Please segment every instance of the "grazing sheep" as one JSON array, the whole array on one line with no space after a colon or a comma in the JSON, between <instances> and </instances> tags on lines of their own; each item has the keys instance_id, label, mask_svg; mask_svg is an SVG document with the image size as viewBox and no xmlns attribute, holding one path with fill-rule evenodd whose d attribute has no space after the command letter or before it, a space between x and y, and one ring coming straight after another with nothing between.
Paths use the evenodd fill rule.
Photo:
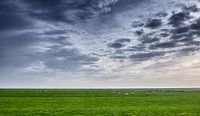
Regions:
<instances>
[{"instance_id":1,"label":"grazing sheep","mask_svg":"<svg viewBox=\"0 0 200 116\"><path fill-rule=\"evenodd\" d=\"M125 96L128 96L129 94L130 93L125 93Z\"/></svg>"},{"instance_id":2,"label":"grazing sheep","mask_svg":"<svg viewBox=\"0 0 200 116\"><path fill-rule=\"evenodd\" d=\"M153 94L156 94L156 92L153 92Z\"/></svg>"},{"instance_id":3,"label":"grazing sheep","mask_svg":"<svg viewBox=\"0 0 200 116\"><path fill-rule=\"evenodd\" d=\"M135 95L135 93L133 92L130 94Z\"/></svg>"},{"instance_id":4,"label":"grazing sheep","mask_svg":"<svg viewBox=\"0 0 200 116\"><path fill-rule=\"evenodd\" d=\"M117 92L112 92L114 94Z\"/></svg>"},{"instance_id":5,"label":"grazing sheep","mask_svg":"<svg viewBox=\"0 0 200 116\"><path fill-rule=\"evenodd\" d=\"M40 91L43 93L47 93L48 92L44 90Z\"/></svg>"},{"instance_id":6,"label":"grazing sheep","mask_svg":"<svg viewBox=\"0 0 200 116\"><path fill-rule=\"evenodd\" d=\"M146 93L147 96L151 94L150 93Z\"/></svg>"}]
</instances>

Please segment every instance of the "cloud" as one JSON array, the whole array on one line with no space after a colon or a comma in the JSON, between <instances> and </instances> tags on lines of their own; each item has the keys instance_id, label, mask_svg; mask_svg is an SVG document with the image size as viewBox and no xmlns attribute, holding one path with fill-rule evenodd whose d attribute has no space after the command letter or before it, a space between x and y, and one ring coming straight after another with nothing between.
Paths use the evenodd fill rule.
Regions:
<instances>
[{"instance_id":1,"label":"cloud","mask_svg":"<svg viewBox=\"0 0 200 116\"><path fill-rule=\"evenodd\" d=\"M122 48L124 45L120 43L112 43L107 46L113 48L119 49L117 48Z\"/></svg>"},{"instance_id":2,"label":"cloud","mask_svg":"<svg viewBox=\"0 0 200 116\"><path fill-rule=\"evenodd\" d=\"M140 38L141 43L144 44L153 43L159 41L159 38L155 37L152 37L148 35L144 35L144 36Z\"/></svg>"},{"instance_id":3,"label":"cloud","mask_svg":"<svg viewBox=\"0 0 200 116\"><path fill-rule=\"evenodd\" d=\"M159 11L156 15L156 16L161 17L165 17L169 14L163 11Z\"/></svg>"},{"instance_id":4,"label":"cloud","mask_svg":"<svg viewBox=\"0 0 200 116\"><path fill-rule=\"evenodd\" d=\"M188 27L180 27L178 28L177 28L171 31L175 34L180 34L188 32L190 28Z\"/></svg>"},{"instance_id":5,"label":"cloud","mask_svg":"<svg viewBox=\"0 0 200 116\"><path fill-rule=\"evenodd\" d=\"M191 29L198 30L200 29L200 25L199 27L200 23L200 19L197 19L196 22L191 25Z\"/></svg>"},{"instance_id":6,"label":"cloud","mask_svg":"<svg viewBox=\"0 0 200 116\"><path fill-rule=\"evenodd\" d=\"M158 43L150 46L150 49L154 49L165 48L173 48L177 46L175 42L173 41L170 42Z\"/></svg>"},{"instance_id":7,"label":"cloud","mask_svg":"<svg viewBox=\"0 0 200 116\"><path fill-rule=\"evenodd\" d=\"M73 24L79 22L85 21L93 18L98 16L99 15L106 13L110 11L110 5L115 3L118 0L114 1L116 0L109 1L101 0L92 1L94 0L80 0L82 1L76 0L69 0L71 1L64 0L50 1L46 0L40 1L41 0L36 0L34 1L25 1L25 5L28 5L27 13L28 13L33 17L35 17L42 20L63 22Z\"/></svg>"},{"instance_id":8,"label":"cloud","mask_svg":"<svg viewBox=\"0 0 200 116\"><path fill-rule=\"evenodd\" d=\"M124 47L125 45L126 44L131 42L131 40L126 38L122 38L117 40L113 43L108 44L108 48L109 47L117 49Z\"/></svg>"},{"instance_id":9,"label":"cloud","mask_svg":"<svg viewBox=\"0 0 200 116\"><path fill-rule=\"evenodd\" d=\"M152 28L153 29L158 27L162 25L162 21L159 19L153 19L149 20L146 24L145 27Z\"/></svg>"},{"instance_id":10,"label":"cloud","mask_svg":"<svg viewBox=\"0 0 200 116\"><path fill-rule=\"evenodd\" d=\"M91 86L89 87L99 86L103 87L108 86L144 86L148 85L155 86L171 86L176 85L177 80L186 86L190 76L198 82L197 76L199 75L197 71L199 65L191 64L197 68L186 67L182 67L180 62L189 62L192 58L197 59L199 54L200 44L199 17L199 1L195 0L168 0L170 1L162 0L159 1L155 0L71 0L33 0L35 1L21 0L15 1L7 0L0 3L0 68L0 85L3 86L19 85L20 82L27 82L27 86L54 86L70 87ZM189 81L187 85L197 85L193 81ZM182 75L180 71L184 71L186 75ZM187 69L194 73L185 72ZM167 73L163 76L163 72Z\"/></svg>"},{"instance_id":11,"label":"cloud","mask_svg":"<svg viewBox=\"0 0 200 116\"><path fill-rule=\"evenodd\" d=\"M49 69L48 69L46 65L43 63L45 62L39 61L32 63L28 65L25 69L26 72L29 73L49 73L53 71Z\"/></svg>"},{"instance_id":12,"label":"cloud","mask_svg":"<svg viewBox=\"0 0 200 116\"><path fill-rule=\"evenodd\" d=\"M126 43L132 42L131 41L131 40L126 38L122 38L117 40L114 42Z\"/></svg>"},{"instance_id":13,"label":"cloud","mask_svg":"<svg viewBox=\"0 0 200 116\"><path fill-rule=\"evenodd\" d=\"M141 27L144 26L144 23L139 21L133 21L131 25L133 28Z\"/></svg>"},{"instance_id":14,"label":"cloud","mask_svg":"<svg viewBox=\"0 0 200 116\"><path fill-rule=\"evenodd\" d=\"M16 5L15 6L14 2L8 1L1 1L0 4L0 18L1 16L0 21L0 31L3 32L1 31L14 30L19 30L26 29L32 25L32 21L27 18L23 13L20 12L22 12L20 8Z\"/></svg>"},{"instance_id":15,"label":"cloud","mask_svg":"<svg viewBox=\"0 0 200 116\"><path fill-rule=\"evenodd\" d=\"M190 18L189 13L185 12L181 12L173 14L172 15L169 19L169 24L170 24L175 27L180 26L182 24L183 24L184 21Z\"/></svg>"},{"instance_id":16,"label":"cloud","mask_svg":"<svg viewBox=\"0 0 200 116\"><path fill-rule=\"evenodd\" d=\"M137 61L150 60L152 58L165 55L165 53L159 52L150 52L148 53L139 53L131 55L130 58L133 59L134 62L134 60Z\"/></svg>"},{"instance_id":17,"label":"cloud","mask_svg":"<svg viewBox=\"0 0 200 116\"><path fill-rule=\"evenodd\" d=\"M6 33L1 33L0 36L0 54L1 58L0 63L1 64L0 69L6 69L8 67L20 67L27 63L27 62L32 61L31 57L30 60L26 54L32 51L26 51L30 45L34 44L32 43L36 43L40 40L39 39L36 35L35 37L35 33L29 32L8 32Z\"/></svg>"}]
</instances>

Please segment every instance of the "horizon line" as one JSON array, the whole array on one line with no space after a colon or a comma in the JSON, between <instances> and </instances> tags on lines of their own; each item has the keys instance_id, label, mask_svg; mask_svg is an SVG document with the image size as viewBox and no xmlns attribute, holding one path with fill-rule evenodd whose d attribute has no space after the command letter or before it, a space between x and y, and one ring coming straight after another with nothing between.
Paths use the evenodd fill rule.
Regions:
<instances>
[{"instance_id":1,"label":"horizon line","mask_svg":"<svg viewBox=\"0 0 200 116\"><path fill-rule=\"evenodd\" d=\"M0 89L92 89L90 90L95 89L200 89L200 85L198 88L198 86L196 87L83 87L85 88L81 87L83 88L79 87L65 87L67 88L63 87L62 88L60 87L0 87Z\"/></svg>"}]
</instances>

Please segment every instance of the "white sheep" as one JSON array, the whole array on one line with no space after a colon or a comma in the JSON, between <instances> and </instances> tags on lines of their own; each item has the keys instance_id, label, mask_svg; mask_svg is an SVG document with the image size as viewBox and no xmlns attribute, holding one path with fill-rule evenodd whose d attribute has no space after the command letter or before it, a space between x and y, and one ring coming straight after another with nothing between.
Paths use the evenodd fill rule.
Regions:
<instances>
[{"instance_id":1,"label":"white sheep","mask_svg":"<svg viewBox=\"0 0 200 116\"><path fill-rule=\"evenodd\" d=\"M133 92L130 94L135 95L135 93Z\"/></svg>"},{"instance_id":2,"label":"white sheep","mask_svg":"<svg viewBox=\"0 0 200 116\"><path fill-rule=\"evenodd\" d=\"M150 93L146 93L147 96L151 94Z\"/></svg>"},{"instance_id":3,"label":"white sheep","mask_svg":"<svg viewBox=\"0 0 200 116\"><path fill-rule=\"evenodd\" d=\"M125 93L125 96L128 96L129 94L130 93Z\"/></svg>"},{"instance_id":4,"label":"white sheep","mask_svg":"<svg viewBox=\"0 0 200 116\"><path fill-rule=\"evenodd\" d=\"M117 92L112 92L114 94Z\"/></svg>"}]
</instances>

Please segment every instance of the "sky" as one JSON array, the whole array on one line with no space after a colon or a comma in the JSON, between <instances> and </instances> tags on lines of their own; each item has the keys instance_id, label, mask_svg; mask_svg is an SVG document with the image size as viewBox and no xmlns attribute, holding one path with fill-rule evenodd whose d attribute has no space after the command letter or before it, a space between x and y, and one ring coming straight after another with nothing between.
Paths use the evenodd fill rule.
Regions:
<instances>
[{"instance_id":1,"label":"sky","mask_svg":"<svg viewBox=\"0 0 200 116\"><path fill-rule=\"evenodd\" d=\"M118 88L179 87L200 87L200 0L0 0L0 87L3 88Z\"/></svg>"}]
</instances>

